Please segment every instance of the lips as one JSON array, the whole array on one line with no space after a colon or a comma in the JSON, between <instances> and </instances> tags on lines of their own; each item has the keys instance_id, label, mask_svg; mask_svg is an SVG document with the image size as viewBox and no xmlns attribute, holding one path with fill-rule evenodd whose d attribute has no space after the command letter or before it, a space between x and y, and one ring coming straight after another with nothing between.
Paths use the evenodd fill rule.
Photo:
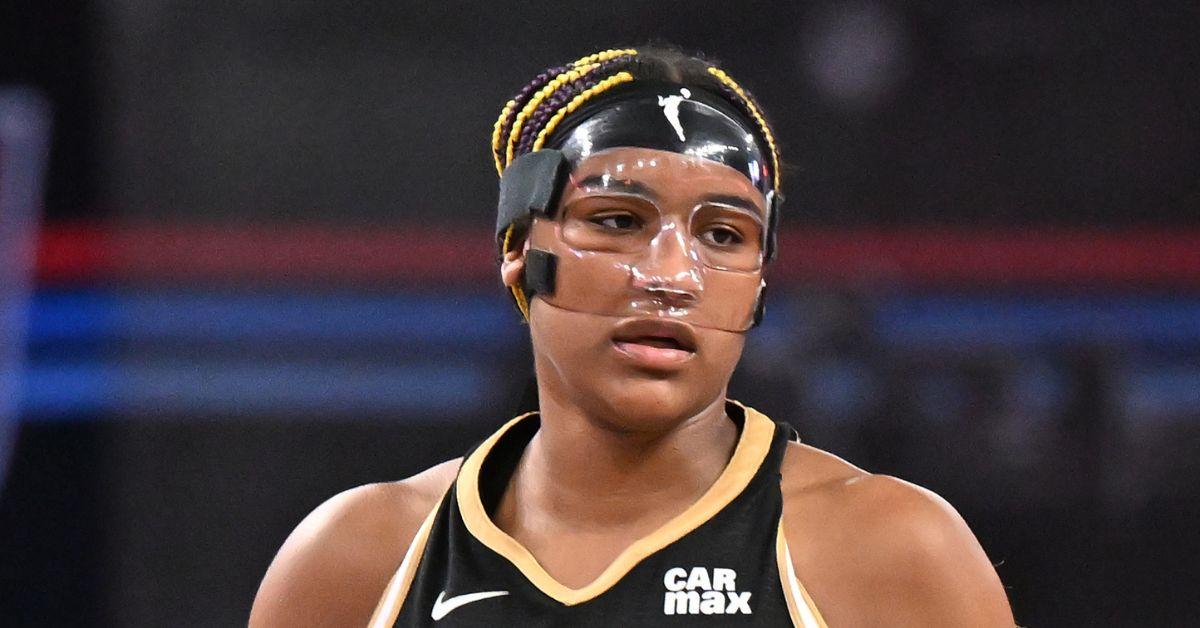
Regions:
<instances>
[{"instance_id":1,"label":"lips","mask_svg":"<svg viewBox=\"0 0 1200 628\"><path fill-rule=\"evenodd\" d=\"M614 346L621 355L641 366L654 369L668 369L679 366L694 357L696 350L696 339L694 330L690 325L674 321L642 318L630 320L619 324L615 330L612 339Z\"/></svg>"}]
</instances>

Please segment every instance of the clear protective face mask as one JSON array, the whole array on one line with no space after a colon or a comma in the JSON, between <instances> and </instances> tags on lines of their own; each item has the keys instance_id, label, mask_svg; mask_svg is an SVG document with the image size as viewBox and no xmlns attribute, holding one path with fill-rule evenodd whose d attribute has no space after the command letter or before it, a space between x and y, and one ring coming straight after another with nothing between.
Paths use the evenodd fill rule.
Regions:
<instances>
[{"instance_id":1,"label":"clear protective face mask","mask_svg":"<svg viewBox=\"0 0 1200 628\"><path fill-rule=\"evenodd\" d=\"M576 165L552 218L536 215L529 230L530 248L551 252L557 259L553 293L538 293L536 297L557 308L614 317L663 317L718 330L741 332L751 328L763 283L762 276L767 209L762 194L736 169L704 158L645 148L616 148L591 155Z\"/></svg>"}]
</instances>

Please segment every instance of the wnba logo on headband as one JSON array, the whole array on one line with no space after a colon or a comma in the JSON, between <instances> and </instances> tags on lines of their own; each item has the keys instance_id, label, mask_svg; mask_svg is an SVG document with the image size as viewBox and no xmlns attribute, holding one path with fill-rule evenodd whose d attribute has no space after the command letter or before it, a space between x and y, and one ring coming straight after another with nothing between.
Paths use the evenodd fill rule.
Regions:
<instances>
[{"instance_id":1,"label":"wnba logo on headband","mask_svg":"<svg viewBox=\"0 0 1200 628\"><path fill-rule=\"evenodd\" d=\"M739 112L720 98L702 91L659 82L635 82L615 89L601 99L584 107L572 117L570 123L558 127L546 147L560 149L571 163L577 163L592 154L609 148L630 147L658 149L706 159L732 167L745 175L764 196L773 189L773 181L768 175L768 158L754 130L743 123Z\"/></svg>"},{"instance_id":2,"label":"wnba logo on headband","mask_svg":"<svg viewBox=\"0 0 1200 628\"><path fill-rule=\"evenodd\" d=\"M680 88L680 96L658 96L659 105L663 107L663 112L667 119L675 130L678 136L680 141L686 141L686 137L682 126L679 120L679 109L680 103L683 99L690 98L691 92L686 88Z\"/></svg>"}]
</instances>

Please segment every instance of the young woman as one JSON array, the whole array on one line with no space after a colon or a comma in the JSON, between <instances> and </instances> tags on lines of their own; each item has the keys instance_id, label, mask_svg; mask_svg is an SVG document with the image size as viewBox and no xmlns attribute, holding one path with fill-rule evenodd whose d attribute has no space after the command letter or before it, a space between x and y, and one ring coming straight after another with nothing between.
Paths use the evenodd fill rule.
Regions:
<instances>
[{"instance_id":1,"label":"young woman","mask_svg":"<svg viewBox=\"0 0 1200 628\"><path fill-rule=\"evenodd\" d=\"M624 49L600 52L541 74L504 107L492 139L501 185L498 237L503 257L500 275L529 324L537 377L538 411L512 419L470 453L400 482L359 487L332 498L304 520L285 543L264 578L251 615L251 626L575 626L580 625L1013 626L1013 618L997 574L965 523L947 503L926 490L890 477L874 475L793 439L791 429L727 397L727 384L743 350L744 335L763 314L764 265L774 256L774 230L780 205L779 159L771 132L752 97L724 72L700 59L669 51Z\"/></svg>"}]
</instances>

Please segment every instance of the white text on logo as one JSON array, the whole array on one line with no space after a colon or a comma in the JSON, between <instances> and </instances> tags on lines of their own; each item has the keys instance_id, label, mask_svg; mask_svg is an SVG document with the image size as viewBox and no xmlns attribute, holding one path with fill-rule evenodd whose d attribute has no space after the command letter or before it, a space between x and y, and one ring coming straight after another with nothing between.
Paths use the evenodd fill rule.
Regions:
<instances>
[{"instance_id":1,"label":"white text on logo","mask_svg":"<svg viewBox=\"0 0 1200 628\"><path fill-rule=\"evenodd\" d=\"M736 570L724 568L714 568L710 571L702 567L693 567L690 571L680 567L668 569L664 576L664 585L667 589L664 600L664 615L706 614L752 614L749 604L751 592L740 593L736 591Z\"/></svg>"}]
</instances>

